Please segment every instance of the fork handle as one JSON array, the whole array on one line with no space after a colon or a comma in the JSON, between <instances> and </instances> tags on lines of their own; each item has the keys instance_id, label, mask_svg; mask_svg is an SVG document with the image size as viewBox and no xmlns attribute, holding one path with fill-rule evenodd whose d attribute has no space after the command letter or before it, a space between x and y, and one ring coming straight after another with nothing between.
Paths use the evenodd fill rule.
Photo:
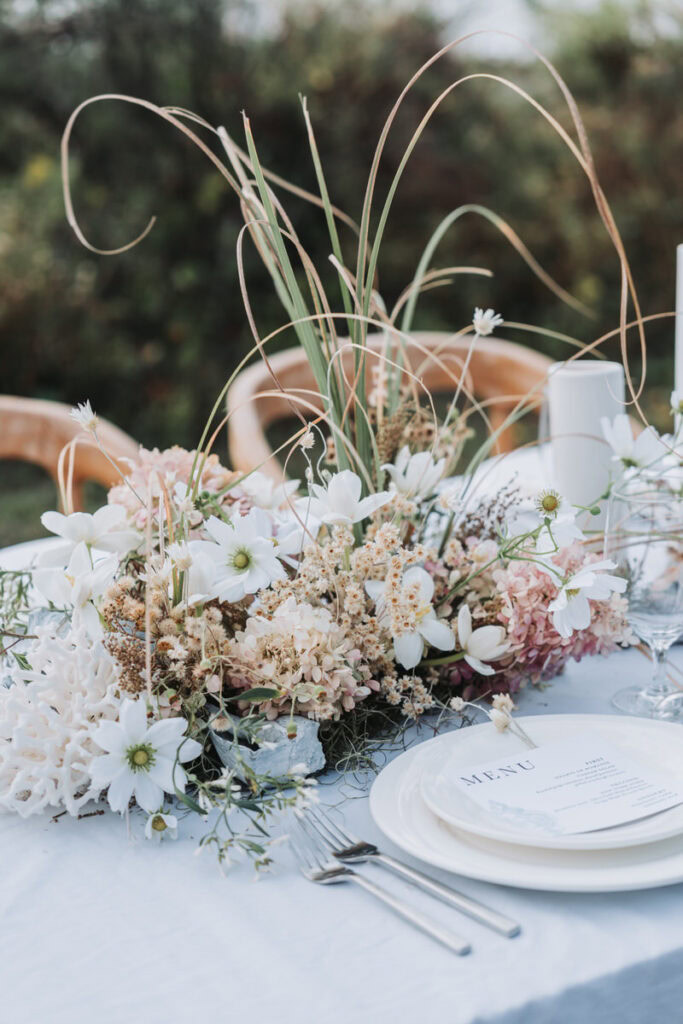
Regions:
<instances>
[{"instance_id":1,"label":"fork handle","mask_svg":"<svg viewBox=\"0 0 683 1024\"><path fill-rule=\"evenodd\" d=\"M417 887L437 898L484 925L509 938L516 936L522 931L520 925L511 919L489 908L478 901L439 882L434 879L386 854L378 853L371 858L371 862L378 863Z\"/></svg>"},{"instance_id":2,"label":"fork handle","mask_svg":"<svg viewBox=\"0 0 683 1024\"><path fill-rule=\"evenodd\" d=\"M354 882L359 885L393 910L400 916L417 928L439 942L458 955L465 955L471 952L471 945L455 933L440 925L402 901L364 876L355 872L347 876L348 880Z\"/></svg>"}]
</instances>

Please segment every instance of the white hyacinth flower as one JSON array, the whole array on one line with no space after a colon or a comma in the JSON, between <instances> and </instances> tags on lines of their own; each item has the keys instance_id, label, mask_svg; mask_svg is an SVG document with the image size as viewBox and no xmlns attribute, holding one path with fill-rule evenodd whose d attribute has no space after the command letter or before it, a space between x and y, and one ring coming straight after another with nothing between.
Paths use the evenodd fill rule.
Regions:
<instances>
[{"instance_id":1,"label":"white hyacinth flower","mask_svg":"<svg viewBox=\"0 0 683 1024\"><path fill-rule=\"evenodd\" d=\"M210 596L233 602L270 585L274 580L283 579L286 575L284 568L277 556L273 538L273 523L267 512L253 507L246 516L236 516L228 523L212 516L204 525L213 541L196 541L193 546L193 555L197 552L207 555L214 565L215 575Z\"/></svg>"},{"instance_id":2,"label":"white hyacinth flower","mask_svg":"<svg viewBox=\"0 0 683 1024\"><path fill-rule=\"evenodd\" d=\"M415 630L392 636L396 659L405 669L412 669L418 665L424 654L425 644L444 651L454 650L455 642L454 633L445 621L438 619L431 602L434 591L434 583L430 574L420 567L412 567L405 572L402 581L404 585L418 584L420 605L416 617ZM389 621L386 609L385 599L386 583L379 581L367 581L365 587L368 594L375 603L380 621L386 626Z\"/></svg>"},{"instance_id":3,"label":"white hyacinth flower","mask_svg":"<svg viewBox=\"0 0 683 1024\"><path fill-rule=\"evenodd\" d=\"M173 815L157 812L150 814L145 826L145 837L151 841L160 842L164 839L176 839L178 832L178 825L177 818Z\"/></svg>"},{"instance_id":4,"label":"white hyacinth flower","mask_svg":"<svg viewBox=\"0 0 683 1024\"><path fill-rule=\"evenodd\" d=\"M619 414L611 421L606 417L602 417L601 424L603 434L613 453L613 460L621 462L625 468L635 468L640 469L648 467L661 458L667 453L656 430L651 426L646 428L635 439L629 417L625 414Z\"/></svg>"},{"instance_id":5,"label":"white hyacinth flower","mask_svg":"<svg viewBox=\"0 0 683 1024\"><path fill-rule=\"evenodd\" d=\"M115 552L122 555L138 547L141 540L141 533L126 526L126 509L122 506L113 504L101 507L93 514L78 512L67 515L54 511L45 512L41 517L41 522L45 528L63 539L64 543L48 549L40 558L40 565L66 565L76 546L82 542L89 547L103 551Z\"/></svg>"},{"instance_id":6,"label":"white hyacinth flower","mask_svg":"<svg viewBox=\"0 0 683 1024\"><path fill-rule=\"evenodd\" d=\"M445 458L435 461L429 451L419 452L411 455L409 447L405 445L399 452L393 464L384 464L381 468L387 472L391 478L392 486L396 491L406 497L423 498L433 494L444 473L446 462Z\"/></svg>"},{"instance_id":7,"label":"white hyacinth flower","mask_svg":"<svg viewBox=\"0 0 683 1024\"><path fill-rule=\"evenodd\" d=\"M58 608L73 608L74 622L83 626L91 638L96 639L103 633L98 611L93 602L102 595L113 580L118 564L118 558L113 555L93 565L86 543L79 543L74 549L66 568L47 568L36 570L33 574L33 583L38 591Z\"/></svg>"},{"instance_id":8,"label":"white hyacinth flower","mask_svg":"<svg viewBox=\"0 0 683 1024\"><path fill-rule=\"evenodd\" d=\"M93 736L94 741L107 753L92 759L89 769L95 787L108 788L107 798L112 810L123 813L134 796L138 805L151 814L162 806L165 793L174 794L176 789L184 793L187 779L181 764L197 758L203 749L200 744L184 736L188 723L183 717L167 718L148 725L145 699L141 697L134 700L127 699L122 702L118 722L101 722Z\"/></svg>"},{"instance_id":9,"label":"white hyacinth flower","mask_svg":"<svg viewBox=\"0 0 683 1024\"><path fill-rule=\"evenodd\" d=\"M495 313L492 308L483 309L476 307L474 311L473 324L476 333L480 336L487 336L491 334L495 328L503 324L504 320L502 316Z\"/></svg>"},{"instance_id":10,"label":"white hyacinth flower","mask_svg":"<svg viewBox=\"0 0 683 1024\"><path fill-rule=\"evenodd\" d=\"M496 662L508 649L509 645L506 639L506 632L502 626L486 625L473 630L471 612L469 607L464 601L459 610L457 621L458 642L464 653L464 660L476 671L484 675L493 675L495 671L487 662Z\"/></svg>"},{"instance_id":11,"label":"white hyacinth flower","mask_svg":"<svg viewBox=\"0 0 683 1024\"><path fill-rule=\"evenodd\" d=\"M609 574L607 570L616 568L616 564L608 559L588 565L572 576L561 586L558 595L548 606L556 630L564 638L570 637L573 631L585 629L590 625L591 617L590 600L608 600L612 592L623 593L628 585L626 579Z\"/></svg>"},{"instance_id":12,"label":"white hyacinth flower","mask_svg":"<svg viewBox=\"0 0 683 1024\"><path fill-rule=\"evenodd\" d=\"M360 477L348 469L331 476L327 487L311 483L310 488L312 496L297 503L297 509L302 519L306 518L308 511L322 523L328 525L352 525L368 517L390 500L391 496L390 492L384 491L361 498L362 484Z\"/></svg>"},{"instance_id":13,"label":"white hyacinth flower","mask_svg":"<svg viewBox=\"0 0 683 1024\"><path fill-rule=\"evenodd\" d=\"M85 403L81 403L72 408L69 415L74 420L85 430L93 434L96 432L99 421L97 415L93 412L90 401L88 399Z\"/></svg>"}]
</instances>

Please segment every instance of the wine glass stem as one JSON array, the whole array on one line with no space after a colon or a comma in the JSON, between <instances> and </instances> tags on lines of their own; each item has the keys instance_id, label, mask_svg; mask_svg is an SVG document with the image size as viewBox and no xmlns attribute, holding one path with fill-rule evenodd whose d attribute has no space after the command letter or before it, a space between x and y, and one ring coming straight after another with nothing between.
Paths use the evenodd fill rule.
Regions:
<instances>
[{"instance_id":1,"label":"wine glass stem","mask_svg":"<svg viewBox=\"0 0 683 1024\"><path fill-rule=\"evenodd\" d=\"M653 672L650 686L647 692L647 697L655 702L668 694L669 690L666 684L666 657L667 649L665 648L651 646L651 650L653 666Z\"/></svg>"}]
</instances>

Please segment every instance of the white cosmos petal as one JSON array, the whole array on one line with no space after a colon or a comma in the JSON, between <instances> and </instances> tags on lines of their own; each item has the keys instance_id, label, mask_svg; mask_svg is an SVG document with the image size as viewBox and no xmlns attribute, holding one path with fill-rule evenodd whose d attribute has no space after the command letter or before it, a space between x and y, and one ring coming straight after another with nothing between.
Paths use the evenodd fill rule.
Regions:
<instances>
[{"instance_id":1,"label":"white cosmos petal","mask_svg":"<svg viewBox=\"0 0 683 1024\"><path fill-rule=\"evenodd\" d=\"M187 721L183 718L168 718L154 722L147 730L145 737L144 742L149 744L157 750L168 744L174 744L176 750L187 727Z\"/></svg>"},{"instance_id":2,"label":"white cosmos petal","mask_svg":"<svg viewBox=\"0 0 683 1024\"><path fill-rule=\"evenodd\" d=\"M186 763L199 757L203 749L202 745L198 742L190 738L182 740L178 754L178 758L181 763Z\"/></svg>"},{"instance_id":3,"label":"white cosmos petal","mask_svg":"<svg viewBox=\"0 0 683 1024\"><path fill-rule=\"evenodd\" d=\"M129 747L144 742L147 726L146 704L144 698L138 698L134 700L124 698L119 713L119 720L125 736L125 746Z\"/></svg>"},{"instance_id":4,"label":"white cosmos petal","mask_svg":"<svg viewBox=\"0 0 683 1024\"><path fill-rule=\"evenodd\" d=\"M110 806L113 811L123 813L126 809L133 794L135 779L134 774L127 766L110 782L107 797Z\"/></svg>"},{"instance_id":5,"label":"white cosmos petal","mask_svg":"<svg viewBox=\"0 0 683 1024\"><path fill-rule=\"evenodd\" d=\"M157 750L154 763L150 767L148 773L151 780L169 794L174 794L173 777L173 768L175 753L175 749L170 757L161 756L161 752Z\"/></svg>"},{"instance_id":6,"label":"white cosmos petal","mask_svg":"<svg viewBox=\"0 0 683 1024\"><path fill-rule=\"evenodd\" d=\"M418 629L423 638L433 647L443 651L450 651L454 649L455 645L455 636L452 629L444 622L437 619L434 613L424 616L418 625Z\"/></svg>"},{"instance_id":7,"label":"white cosmos petal","mask_svg":"<svg viewBox=\"0 0 683 1024\"><path fill-rule=\"evenodd\" d=\"M125 746L125 741L124 734L120 726L117 722L109 721L101 721L93 735L94 741L104 750L113 754L122 754Z\"/></svg>"},{"instance_id":8,"label":"white cosmos petal","mask_svg":"<svg viewBox=\"0 0 683 1024\"><path fill-rule=\"evenodd\" d=\"M164 795L162 788L153 781L147 771L140 771L135 774L135 785L134 792L136 801L139 806L150 813L160 808L163 803Z\"/></svg>"},{"instance_id":9,"label":"white cosmos petal","mask_svg":"<svg viewBox=\"0 0 683 1024\"><path fill-rule=\"evenodd\" d=\"M422 657L424 646L422 638L418 632L406 633L398 637L394 637L393 641L396 658L401 665L407 669L413 668L417 666Z\"/></svg>"},{"instance_id":10,"label":"white cosmos petal","mask_svg":"<svg viewBox=\"0 0 683 1024\"><path fill-rule=\"evenodd\" d=\"M204 524L207 532L219 545L233 545L235 538L235 531L233 526L224 522L215 516L211 516Z\"/></svg>"},{"instance_id":11,"label":"white cosmos petal","mask_svg":"<svg viewBox=\"0 0 683 1024\"><path fill-rule=\"evenodd\" d=\"M123 758L121 753L108 753L100 756L93 757L89 766L89 772L93 781L96 786L104 787L126 767L126 763ZM105 723L113 725L115 723Z\"/></svg>"}]
</instances>

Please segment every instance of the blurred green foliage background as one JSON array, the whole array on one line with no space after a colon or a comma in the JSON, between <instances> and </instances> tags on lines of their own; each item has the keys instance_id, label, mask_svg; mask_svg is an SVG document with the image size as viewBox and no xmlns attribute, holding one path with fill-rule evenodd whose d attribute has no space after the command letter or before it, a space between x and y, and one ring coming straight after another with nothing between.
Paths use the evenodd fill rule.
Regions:
<instances>
[{"instance_id":1,"label":"blurred green foliage background","mask_svg":"<svg viewBox=\"0 0 683 1024\"><path fill-rule=\"evenodd\" d=\"M29 4L0 0L0 345L3 392L71 402L90 398L95 409L149 446L177 443L192 447L222 382L251 344L238 286L235 247L241 217L235 197L202 155L171 127L147 112L113 102L89 107L77 124L71 149L74 204L87 238L106 249L129 242L155 213L158 224L138 248L117 257L97 257L80 246L64 219L58 144L66 121L76 104L98 92L119 92L192 109L241 140L241 110L248 112L263 163L281 175L314 191L315 183L297 93L307 95L333 201L358 219L372 153L386 115L408 77L443 43L443 24L425 9L415 14L350 0L341 5L293 7L270 32L251 31L249 0L41 0ZM619 269L580 168L544 120L509 89L481 79L456 90L425 130L397 194L379 268L381 292L391 304L411 278L420 250L443 215L463 202L482 203L507 219L549 273L597 312L592 322L558 303L489 224L470 216L461 221L441 246L437 263L486 265L496 273L492 281L467 277L422 299L415 326L426 328L461 327L476 305L492 306L509 320L528 321L589 340L618 324ZM667 32L661 32L655 3L599 3L591 12L533 6L551 42L549 55L569 84L582 110L602 183L622 232L645 313L673 308L675 244L683 237L683 106L683 41L681 8L672 4ZM558 89L541 65L524 59L478 55L466 46L433 67L411 93L388 139L377 195L383 196L407 142L432 99L456 77L481 69L509 77L538 98L569 128L570 121ZM0 544L38 533L36 509L51 502L32 475L0 465ZM673 371L673 325L666 321L649 329L648 410L664 427ZM248 246L245 259L250 292L263 333L284 320L268 276ZM322 214L297 199L285 202L304 243L334 288L325 265L329 247ZM541 339L534 343L554 356L566 351ZM353 266L353 238L344 240Z\"/></svg>"}]
</instances>

